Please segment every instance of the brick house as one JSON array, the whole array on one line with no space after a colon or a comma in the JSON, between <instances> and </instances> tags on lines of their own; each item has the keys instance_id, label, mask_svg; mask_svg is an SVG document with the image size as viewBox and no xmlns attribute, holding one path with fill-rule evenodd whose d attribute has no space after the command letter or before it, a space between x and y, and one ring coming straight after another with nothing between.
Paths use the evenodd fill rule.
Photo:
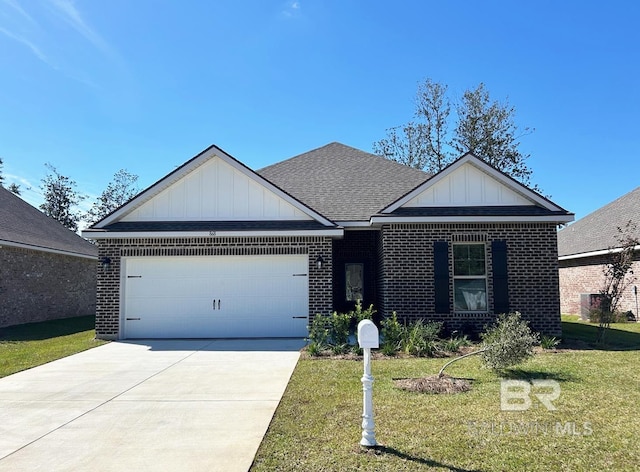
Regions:
<instances>
[{"instance_id":1,"label":"brick house","mask_svg":"<svg viewBox=\"0 0 640 472\"><path fill-rule=\"evenodd\" d=\"M558 232L559 272L560 281L561 309L562 313L581 314L584 319L588 317L590 303L602 288L604 266L608 261L608 253L618 245L618 228L624 228L630 220L636 227L635 237L640 240L640 217L638 213L640 206L640 187L639 187L595 211ZM619 311L631 311L638 317L637 283L633 283L624 293L619 305ZM640 274L640 246L636 252L632 269L635 275Z\"/></svg>"},{"instance_id":2,"label":"brick house","mask_svg":"<svg viewBox=\"0 0 640 472\"><path fill-rule=\"evenodd\" d=\"M95 314L97 247L93 245L4 188L0 187L0 301L0 327L47 320Z\"/></svg>"},{"instance_id":3,"label":"brick house","mask_svg":"<svg viewBox=\"0 0 640 472\"><path fill-rule=\"evenodd\" d=\"M374 304L381 317L396 311L402 319L426 318L445 321L449 329L484 325L499 313L519 309L538 331L560 333L556 225L574 219L570 213L468 153L435 176L338 143L332 143L255 172L216 146L209 147L83 233L97 242L105 268L99 271L96 327L99 338L238 337L305 336L309 318L317 314L351 309L359 298L365 305Z\"/></svg>"}]
</instances>

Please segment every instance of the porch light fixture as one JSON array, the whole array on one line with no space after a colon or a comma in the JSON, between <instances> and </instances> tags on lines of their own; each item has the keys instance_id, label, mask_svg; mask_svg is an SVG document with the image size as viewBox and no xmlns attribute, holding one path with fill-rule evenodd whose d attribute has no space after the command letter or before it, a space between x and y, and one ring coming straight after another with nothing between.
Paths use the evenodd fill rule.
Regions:
<instances>
[{"instance_id":1,"label":"porch light fixture","mask_svg":"<svg viewBox=\"0 0 640 472\"><path fill-rule=\"evenodd\" d=\"M318 269L321 269L325 261L322 255L318 255L315 262Z\"/></svg>"},{"instance_id":2,"label":"porch light fixture","mask_svg":"<svg viewBox=\"0 0 640 472\"><path fill-rule=\"evenodd\" d=\"M100 262L102 266L103 270L105 270L105 271L109 269L111 264L111 259L108 257L104 257L100 259Z\"/></svg>"}]
</instances>

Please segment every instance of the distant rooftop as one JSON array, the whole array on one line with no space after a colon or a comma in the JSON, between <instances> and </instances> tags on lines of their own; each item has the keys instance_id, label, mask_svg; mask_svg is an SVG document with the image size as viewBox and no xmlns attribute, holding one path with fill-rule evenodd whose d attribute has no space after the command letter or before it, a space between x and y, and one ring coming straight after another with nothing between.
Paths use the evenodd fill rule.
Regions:
<instances>
[{"instance_id":1,"label":"distant rooftop","mask_svg":"<svg viewBox=\"0 0 640 472\"><path fill-rule=\"evenodd\" d=\"M69 253L81 256L97 257L97 247L82 238L54 219L49 217L6 189L0 187L0 245L4 244L9 245L14 244L37 250L45 250Z\"/></svg>"},{"instance_id":2,"label":"distant rooftop","mask_svg":"<svg viewBox=\"0 0 640 472\"><path fill-rule=\"evenodd\" d=\"M640 240L640 186L634 190L628 193L559 231L558 236L558 252L560 256L579 254L603 250L616 246L618 233L617 227L624 228L630 220L637 225L636 237Z\"/></svg>"}]
</instances>

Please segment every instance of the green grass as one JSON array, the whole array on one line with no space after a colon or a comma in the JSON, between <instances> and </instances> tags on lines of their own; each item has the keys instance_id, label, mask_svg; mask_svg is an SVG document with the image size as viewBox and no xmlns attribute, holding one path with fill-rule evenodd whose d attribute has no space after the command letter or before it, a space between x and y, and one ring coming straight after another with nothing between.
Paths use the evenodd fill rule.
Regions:
<instances>
[{"instance_id":1,"label":"green grass","mask_svg":"<svg viewBox=\"0 0 640 472\"><path fill-rule=\"evenodd\" d=\"M0 378L27 369L98 346L105 343L104 341L94 340L95 335L94 326L94 316L85 316L72 318L0 328Z\"/></svg>"},{"instance_id":2,"label":"green grass","mask_svg":"<svg viewBox=\"0 0 640 472\"><path fill-rule=\"evenodd\" d=\"M500 376L482 368L479 359L472 357L452 365L448 373L453 376L473 379L472 390L466 393L451 395L430 395L406 392L395 388L392 378L434 375L443 363L443 359L386 359L373 361L376 437L381 447L370 451L360 447L362 398L362 361L301 358L254 461L251 471L291 470L330 471L373 470L382 471L428 470L479 471L636 470L640 457L640 424L637 413L640 402L640 371L638 360L640 345L640 324L615 325L609 334L607 350L594 349L590 343L597 327L563 318L565 345L580 344L585 348L542 352L518 369L506 373L507 377L515 379L552 379L560 383L561 395L554 403L557 411L549 411L532 395L532 407L527 411L500 411Z\"/></svg>"}]
</instances>

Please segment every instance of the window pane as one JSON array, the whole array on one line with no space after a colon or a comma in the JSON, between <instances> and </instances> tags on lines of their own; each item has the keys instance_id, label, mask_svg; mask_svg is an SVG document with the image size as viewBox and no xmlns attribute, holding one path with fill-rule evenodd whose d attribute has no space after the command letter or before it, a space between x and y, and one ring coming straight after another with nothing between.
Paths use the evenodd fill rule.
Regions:
<instances>
[{"instance_id":1,"label":"window pane","mask_svg":"<svg viewBox=\"0 0 640 472\"><path fill-rule=\"evenodd\" d=\"M481 276L485 275L485 249L484 244L457 244L453 246L454 258L454 276Z\"/></svg>"},{"instance_id":2,"label":"window pane","mask_svg":"<svg viewBox=\"0 0 640 472\"><path fill-rule=\"evenodd\" d=\"M363 264L345 264L346 297L346 301L352 301L363 300Z\"/></svg>"},{"instance_id":3,"label":"window pane","mask_svg":"<svg viewBox=\"0 0 640 472\"><path fill-rule=\"evenodd\" d=\"M485 279L456 279L454 282L454 308L458 311L487 311L486 283Z\"/></svg>"}]
</instances>

